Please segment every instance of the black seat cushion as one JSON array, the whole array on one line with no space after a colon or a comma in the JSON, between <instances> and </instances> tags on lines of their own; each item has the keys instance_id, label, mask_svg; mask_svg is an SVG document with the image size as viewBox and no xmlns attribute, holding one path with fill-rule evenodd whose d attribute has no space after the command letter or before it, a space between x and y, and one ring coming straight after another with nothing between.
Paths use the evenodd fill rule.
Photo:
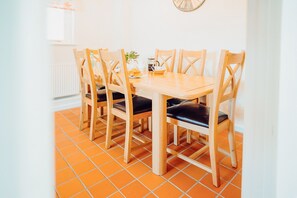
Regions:
<instances>
[{"instance_id":1,"label":"black seat cushion","mask_svg":"<svg viewBox=\"0 0 297 198\"><path fill-rule=\"evenodd\" d=\"M106 101L107 101L106 90L104 89L100 89L98 90L97 91L97 102ZM113 100L122 99L124 99L124 95L121 93L117 92L113 92ZM91 99L91 94L89 93L87 93L86 96L87 97Z\"/></svg>"},{"instance_id":2,"label":"black seat cushion","mask_svg":"<svg viewBox=\"0 0 297 198\"><path fill-rule=\"evenodd\" d=\"M182 104L170 107L167 110L167 116L182 121L200 126L209 128L209 107L200 104L189 102ZM218 124L228 119L228 115L222 112L219 112Z\"/></svg>"},{"instance_id":3,"label":"black seat cushion","mask_svg":"<svg viewBox=\"0 0 297 198\"><path fill-rule=\"evenodd\" d=\"M169 107L181 104L181 103L188 102L188 100L181 99L177 98L170 98L172 99L168 99L167 102L167 107Z\"/></svg>"},{"instance_id":4,"label":"black seat cushion","mask_svg":"<svg viewBox=\"0 0 297 198\"><path fill-rule=\"evenodd\" d=\"M144 98L139 96L135 96L132 98L133 104L133 112L134 116L136 114L147 112L152 110L152 101L149 99ZM125 101L121 101L123 102L116 103L112 106L115 106L113 107L120 110L126 112L126 108Z\"/></svg>"},{"instance_id":5,"label":"black seat cushion","mask_svg":"<svg viewBox=\"0 0 297 198\"><path fill-rule=\"evenodd\" d=\"M100 90L105 89L105 86L99 86L98 85L97 90Z\"/></svg>"}]
</instances>

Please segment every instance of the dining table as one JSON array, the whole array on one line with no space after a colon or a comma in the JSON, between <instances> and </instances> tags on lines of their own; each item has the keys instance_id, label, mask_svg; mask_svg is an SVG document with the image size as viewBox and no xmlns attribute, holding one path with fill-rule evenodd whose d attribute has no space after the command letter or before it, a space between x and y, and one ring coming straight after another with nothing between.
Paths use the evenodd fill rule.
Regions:
<instances>
[{"instance_id":1,"label":"dining table","mask_svg":"<svg viewBox=\"0 0 297 198\"><path fill-rule=\"evenodd\" d=\"M152 101L152 172L157 175L164 175L167 171L167 104L167 100L171 98L177 98L181 99L192 100L212 93L214 88L214 84L215 80L211 77L199 76L194 76L186 74L167 72L163 74L156 74L152 72L145 74L139 78L130 79L131 87L133 93L140 96L151 99Z\"/></svg>"}]
</instances>

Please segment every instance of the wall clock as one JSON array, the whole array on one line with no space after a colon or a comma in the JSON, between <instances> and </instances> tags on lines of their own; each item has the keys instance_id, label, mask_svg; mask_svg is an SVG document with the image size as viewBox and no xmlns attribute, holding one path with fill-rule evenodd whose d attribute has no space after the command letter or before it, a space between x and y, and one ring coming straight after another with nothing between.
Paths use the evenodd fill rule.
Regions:
<instances>
[{"instance_id":1,"label":"wall clock","mask_svg":"<svg viewBox=\"0 0 297 198\"><path fill-rule=\"evenodd\" d=\"M193 11L199 8L205 1L206 0L173 0L173 2L177 9L178 9L184 12L188 12Z\"/></svg>"}]
</instances>

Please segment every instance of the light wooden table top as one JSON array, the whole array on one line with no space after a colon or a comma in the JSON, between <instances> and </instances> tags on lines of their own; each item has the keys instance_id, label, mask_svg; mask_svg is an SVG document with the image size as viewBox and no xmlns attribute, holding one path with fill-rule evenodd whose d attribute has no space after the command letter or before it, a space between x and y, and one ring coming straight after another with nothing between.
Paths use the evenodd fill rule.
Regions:
<instances>
[{"instance_id":1,"label":"light wooden table top","mask_svg":"<svg viewBox=\"0 0 297 198\"><path fill-rule=\"evenodd\" d=\"M150 73L143 76L143 77L136 79L130 79L131 84L137 89L138 88L144 89L150 91L155 92L172 97L184 99L192 99L200 97L208 94L212 92L214 87L214 78L209 77L197 76L191 76L186 74L167 72L162 75L158 74L158 75Z\"/></svg>"}]
</instances>

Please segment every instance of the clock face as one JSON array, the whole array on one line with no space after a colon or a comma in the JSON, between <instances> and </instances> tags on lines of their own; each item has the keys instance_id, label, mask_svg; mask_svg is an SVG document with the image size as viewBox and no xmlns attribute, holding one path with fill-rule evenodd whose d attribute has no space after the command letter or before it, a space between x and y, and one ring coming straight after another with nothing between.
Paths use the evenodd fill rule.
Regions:
<instances>
[{"instance_id":1,"label":"clock face","mask_svg":"<svg viewBox=\"0 0 297 198\"><path fill-rule=\"evenodd\" d=\"M187 12L193 11L199 8L205 1L206 0L173 0L173 2L176 7L177 8L182 11Z\"/></svg>"}]
</instances>

